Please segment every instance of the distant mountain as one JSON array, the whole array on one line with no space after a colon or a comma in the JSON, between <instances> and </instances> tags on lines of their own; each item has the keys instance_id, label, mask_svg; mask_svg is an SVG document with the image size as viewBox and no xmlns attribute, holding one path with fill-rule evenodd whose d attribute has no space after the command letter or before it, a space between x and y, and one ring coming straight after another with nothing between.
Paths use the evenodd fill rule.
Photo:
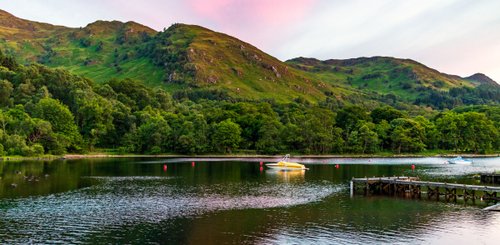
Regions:
<instances>
[{"instance_id":1,"label":"distant mountain","mask_svg":"<svg viewBox=\"0 0 500 245\"><path fill-rule=\"evenodd\" d=\"M484 85L498 86L498 83L489 77L484 74L480 73L477 73L465 78L467 80L471 82L475 83L479 85L486 84Z\"/></svg>"},{"instance_id":2,"label":"distant mountain","mask_svg":"<svg viewBox=\"0 0 500 245\"><path fill-rule=\"evenodd\" d=\"M121 79L128 78L139 80L150 86L161 87L179 96L198 96L210 98L226 97L250 100L272 99L279 101L289 101L301 98L312 102L333 101L371 104L376 101L395 104L399 102L437 107L443 107L463 103L489 103L491 99L483 100L464 100L459 96L480 96L469 92L480 86L490 86L499 90L499 85L483 74L476 74L467 78L445 74L412 60L387 57L378 57L320 61L312 58L298 58L283 62L236 38L195 25L176 24L160 32L134 22L104 21L97 21L82 28L70 28L20 19L4 11L0 11L0 48L3 52L14 56L22 63L39 63L52 67L60 67L90 78L99 83L115 78ZM445 96L444 102L435 100L436 96Z\"/></svg>"},{"instance_id":3,"label":"distant mountain","mask_svg":"<svg viewBox=\"0 0 500 245\"><path fill-rule=\"evenodd\" d=\"M319 79L350 86L364 92L374 92L391 97L395 96L402 100L416 104L442 108L449 108L463 103L467 104L499 102L500 85L483 74L476 74L470 77L464 78L439 72L413 60L388 57L366 57L342 60L331 59L323 61L312 58L305 58L301 57L286 61L289 65L315 75ZM482 90L493 90L488 94L484 94L475 88Z\"/></svg>"},{"instance_id":4,"label":"distant mountain","mask_svg":"<svg viewBox=\"0 0 500 245\"><path fill-rule=\"evenodd\" d=\"M420 91L431 89L434 90L449 90L450 88L463 86L470 87L475 87L475 84L470 79L466 79L453 75L445 74L410 59L400 59L389 57L375 57L367 58L366 57L353 59L339 60L334 59L322 61L311 58L298 58L287 61L287 63L296 68L316 74L320 77L353 86L359 89L376 91L383 93L392 93L406 97L416 97Z\"/></svg>"}]
</instances>

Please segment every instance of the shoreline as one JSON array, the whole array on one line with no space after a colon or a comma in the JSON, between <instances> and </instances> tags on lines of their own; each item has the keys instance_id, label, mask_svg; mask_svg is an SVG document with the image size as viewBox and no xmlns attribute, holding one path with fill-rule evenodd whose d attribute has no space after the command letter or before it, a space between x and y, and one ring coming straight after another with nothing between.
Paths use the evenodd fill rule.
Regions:
<instances>
[{"instance_id":1,"label":"shoreline","mask_svg":"<svg viewBox=\"0 0 500 245\"><path fill-rule=\"evenodd\" d=\"M28 157L16 156L8 156L0 157L0 161L43 161L66 160L91 159L118 158L201 158L199 159L224 158L270 158L274 159L283 157L280 155L270 155L248 154L219 154L197 155L162 154L153 155L145 154L105 154L97 153L95 154L69 154L58 156L57 155L51 156ZM427 155L423 154L395 154L391 155L377 154L347 154L337 155L333 154L323 155L292 155L292 158L304 159L305 158L315 158L319 159L334 158L420 158L435 157L450 158L460 156L468 158L485 158L500 157L500 153L492 154L459 154L452 153L448 154L431 154Z\"/></svg>"}]
</instances>

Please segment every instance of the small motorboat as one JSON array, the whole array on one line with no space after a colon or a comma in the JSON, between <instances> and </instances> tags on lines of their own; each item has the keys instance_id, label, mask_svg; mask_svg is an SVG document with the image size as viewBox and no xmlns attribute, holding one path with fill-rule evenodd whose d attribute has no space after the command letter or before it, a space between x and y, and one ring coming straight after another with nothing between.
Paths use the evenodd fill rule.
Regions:
<instances>
[{"instance_id":1,"label":"small motorboat","mask_svg":"<svg viewBox=\"0 0 500 245\"><path fill-rule=\"evenodd\" d=\"M473 161L468 159L464 159L460 156L457 157L452 159L447 160L446 163L451 164L472 164L473 162Z\"/></svg>"},{"instance_id":2,"label":"small motorboat","mask_svg":"<svg viewBox=\"0 0 500 245\"><path fill-rule=\"evenodd\" d=\"M289 162L290 155L288 153L282 160L276 163L270 163L266 164L266 166L272 169L285 171L300 170L306 170L309 168L307 168L302 164L297 163L293 162Z\"/></svg>"}]
</instances>

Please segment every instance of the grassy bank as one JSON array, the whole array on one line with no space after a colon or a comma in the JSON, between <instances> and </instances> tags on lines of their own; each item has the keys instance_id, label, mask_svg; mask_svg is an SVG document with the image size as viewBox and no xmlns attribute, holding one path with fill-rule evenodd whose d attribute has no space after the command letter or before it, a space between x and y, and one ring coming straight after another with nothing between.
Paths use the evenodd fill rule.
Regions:
<instances>
[{"instance_id":1,"label":"grassy bank","mask_svg":"<svg viewBox=\"0 0 500 245\"><path fill-rule=\"evenodd\" d=\"M105 151L93 152L82 154L50 155L34 156L30 157L20 156L6 156L0 157L0 161L22 161L26 160L37 161L65 160L82 159L111 158L181 158L179 157L200 158L275 158L280 157L285 154L275 155L264 155L246 152L238 152L231 154L214 154L192 155L168 154L144 154L118 153L111 150L103 150ZM428 151L430 152L425 152L409 154L396 154L389 152L384 152L373 154L329 154L321 155L299 154L290 154L295 158L376 158L380 157L385 158L412 158L435 157L444 157L449 158L459 156L471 158L482 157L500 157L500 152L485 154L479 154L459 153L443 151Z\"/></svg>"}]
</instances>

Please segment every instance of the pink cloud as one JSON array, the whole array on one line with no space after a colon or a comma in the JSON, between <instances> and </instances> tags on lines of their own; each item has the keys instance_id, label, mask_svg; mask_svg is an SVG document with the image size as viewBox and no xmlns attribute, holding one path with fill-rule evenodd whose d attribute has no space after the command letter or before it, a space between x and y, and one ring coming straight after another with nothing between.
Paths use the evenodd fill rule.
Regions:
<instances>
[{"instance_id":1,"label":"pink cloud","mask_svg":"<svg viewBox=\"0 0 500 245\"><path fill-rule=\"evenodd\" d=\"M217 31L223 32L235 36L256 46L265 50L270 49L274 46L278 45L297 22L304 21L317 2L317 0L187 0L185 6L190 13L203 25L204 23Z\"/></svg>"},{"instance_id":2,"label":"pink cloud","mask_svg":"<svg viewBox=\"0 0 500 245\"><path fill-rule=\"evenodd\" d=\"M314 4L317 0L187 0L188 6L200 17L205 18L222 26L235 26L243 24L248 25L282 25L291 22L301 20Z\"/></svg>"}]
</instances>

